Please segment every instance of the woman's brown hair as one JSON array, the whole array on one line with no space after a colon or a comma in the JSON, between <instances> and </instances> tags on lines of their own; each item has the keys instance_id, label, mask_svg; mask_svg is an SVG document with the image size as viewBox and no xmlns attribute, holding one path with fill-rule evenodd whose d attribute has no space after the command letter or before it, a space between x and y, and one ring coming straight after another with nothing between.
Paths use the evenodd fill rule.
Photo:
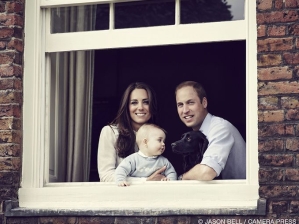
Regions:
<instances>
[{"instance_id":1,"label":"woman's brown hair","mask_svg":"<svg viewBox=\"0 0 299 224\"><path fill-rule=\"evenodd\" d=\"M111 125L117 125L119 131L119 135L117 140L116 145L118 156L124 158L129 155L135 152L135 134L133 130L129 109L130 96L133 90L138 89L145 89L148 95L149 104L149 108L151 115L151 119L147 122L156 124L157 108L157 101L155 93L153 89L148 85L142 82L136 82L130 84L125 91L122 97L119 109L116 117L111 123Z\"/></svg>"}]
</instances>

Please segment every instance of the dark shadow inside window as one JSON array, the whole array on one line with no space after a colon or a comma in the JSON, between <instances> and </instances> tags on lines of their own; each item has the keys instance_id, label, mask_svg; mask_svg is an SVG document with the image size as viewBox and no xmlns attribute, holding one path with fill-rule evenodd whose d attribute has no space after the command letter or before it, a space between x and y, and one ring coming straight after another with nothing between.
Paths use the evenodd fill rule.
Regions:
<instances>
[{"instance_id":1,"label":"dark shadow inside window","mask_svg":"<svg viewBox=\"0 0 299 224\"><path fill-rule=\"evenodd\" d=\"M231 41L227 42L219 42L195 44L132 48L101 50L95 52L94 100L93 104L92 137L91 164L90 181L99 181L97 169L97 151L99 136L102 127L108 124L115 116L120 102L120 98L126 88L130 83L138 81L146 82L154 88L157 94L159 110L158 124L168 132L166 140L166 150L163 155L168 158L175 168L178 174L182 172L182 160L180 156L172 153L170 144L179 139L183 133L190 130L181 122L177 113L174 91L176 86L183 81L192 80L202 83L207 92L208 102L208 109L211 114L225 118L237 127L240 132L246 141L246 45L245 41Z\"/></svg>"}]
</instances>

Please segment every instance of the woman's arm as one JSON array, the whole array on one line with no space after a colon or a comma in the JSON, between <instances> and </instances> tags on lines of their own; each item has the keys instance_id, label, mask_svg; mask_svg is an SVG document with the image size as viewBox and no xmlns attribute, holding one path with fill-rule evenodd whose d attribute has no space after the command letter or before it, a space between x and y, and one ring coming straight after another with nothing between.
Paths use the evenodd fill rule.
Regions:
<instances>
[{"instance_id":1,"label":"woman's arm","mask_svg":"<svg viewBox=\"0 0 299 224\"><path fill-rule=\"evenodd\" d=\"M114 182L114 175L117 164L116 165L117 157L115 146L118 133L114 133L118 130L114 130L109 126L104 126L102 130L100 135L98 149L98 171L101 183L102 182Z\"/></svg>"}]
</instances>

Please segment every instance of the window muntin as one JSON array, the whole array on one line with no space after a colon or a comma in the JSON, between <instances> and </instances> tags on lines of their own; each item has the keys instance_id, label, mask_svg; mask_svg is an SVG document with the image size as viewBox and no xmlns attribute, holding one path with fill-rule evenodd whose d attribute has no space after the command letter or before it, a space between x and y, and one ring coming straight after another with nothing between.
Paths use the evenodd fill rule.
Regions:
<instances>
[{"instance_id":1,"label":"window muntin","mask_svg":"<svg viewBox=\"0 0 299 224\"><path fill-rule=\"evenodd\" d=\"M65 34L50 35L49 29L50 13L44 13L39 7L53 7L100 2L110 2L105 0L90 0L82 2L78 0L33 0L26 2L26 15L31 15L26 20L25 33L25 43L24 90L24 116L23 125L24 129L23 158L23 170L21 187L19 191L20 206L31 208L85 208L116 211L121 207L126 211L141 211L137 214L144 214L145 209L160 208L162 212L167 210L170 215L178 211L177 202L180 200L182 209L192 205L184 214L197 214L201 205L210 208L230 208L250 210L255 210L258 197L258 184L257 137L257 125L256 102L257 98L256 87L256 40L255 1L246 1L246 20L239 23L240 21L222 22L217 31L213 33L216 23L204 24L188 24L171 29L170 35L164 35L170 30L158 29L147 28L141 32L124 29L119 33L114 30L109 35L103 31L79 32L71 35ZM169 194L170 183L145 183L148 192L145 196L143 185L136 184L136 188L125 188L129 191L125 193L113 184L97 183L47 184L45 171L47 167L46 161L49 149L48 128L44 121L48 105L45 100L49 95L45 91L49 68L43 56L45 52L55 52L81 50L115 48L127 46L149 46L169 44L194 43L216 41L237 40L246 39L247 59L246 65L247 69L246 82L246 123L247 155L247 179L243 181L200 182L194 181L178 182L171 186L173 192L183 192L188 186L188 194L181 197L180 194ZM111 40L108 36L115 38L120 34L128 35L144 39L136 44L130 41L121 43L115 39L112 43L98 44L99 40ZM89 44L82 44L82 40L77 42L72 40L88 36ZM202 35L196 35L197 38L189 38L190 34L201 30ZM157 38L147 38L155 33L164 40ZM139 194L147 197L139 201ZM169 211L166 207L177 209ZM53 45L55 37L58 42ZM240 27L242 35L238 32ZM124 40L122 35L119 40ZM221 27L226 31L222 32ZM239 28L235 28L238 23ZM202 32L205 28L207 32ZM242 187L242 192L238 191ZM116 195L114 191L119 191ZM41 36L37 35L41 32Z\"/></svg>"}]
</instances>

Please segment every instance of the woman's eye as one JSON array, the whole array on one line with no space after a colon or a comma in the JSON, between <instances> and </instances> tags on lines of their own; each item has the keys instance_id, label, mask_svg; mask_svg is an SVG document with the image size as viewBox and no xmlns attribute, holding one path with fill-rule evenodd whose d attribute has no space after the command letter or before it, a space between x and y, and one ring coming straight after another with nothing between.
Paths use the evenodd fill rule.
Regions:
<instances>
[{"instance_id":1,"label":"woman's eye","mask_svg":"<svg viewBox=\"0 0 299 224\"><path fill-rule=\"evenodd\" d=\"M130 103L133 105L136 105L137 103L138 102L134 101Z\"/></svg>"},{"instance_id":2,"label":"woman's eye","mask_svg":"<svg viewBox=\"0 0 299 224\"><path fill-rule=\"evenodd\" d=\"M143 101L144 104L148 105L149 103L149 101Z\"/></svg>"}]
</instances>

